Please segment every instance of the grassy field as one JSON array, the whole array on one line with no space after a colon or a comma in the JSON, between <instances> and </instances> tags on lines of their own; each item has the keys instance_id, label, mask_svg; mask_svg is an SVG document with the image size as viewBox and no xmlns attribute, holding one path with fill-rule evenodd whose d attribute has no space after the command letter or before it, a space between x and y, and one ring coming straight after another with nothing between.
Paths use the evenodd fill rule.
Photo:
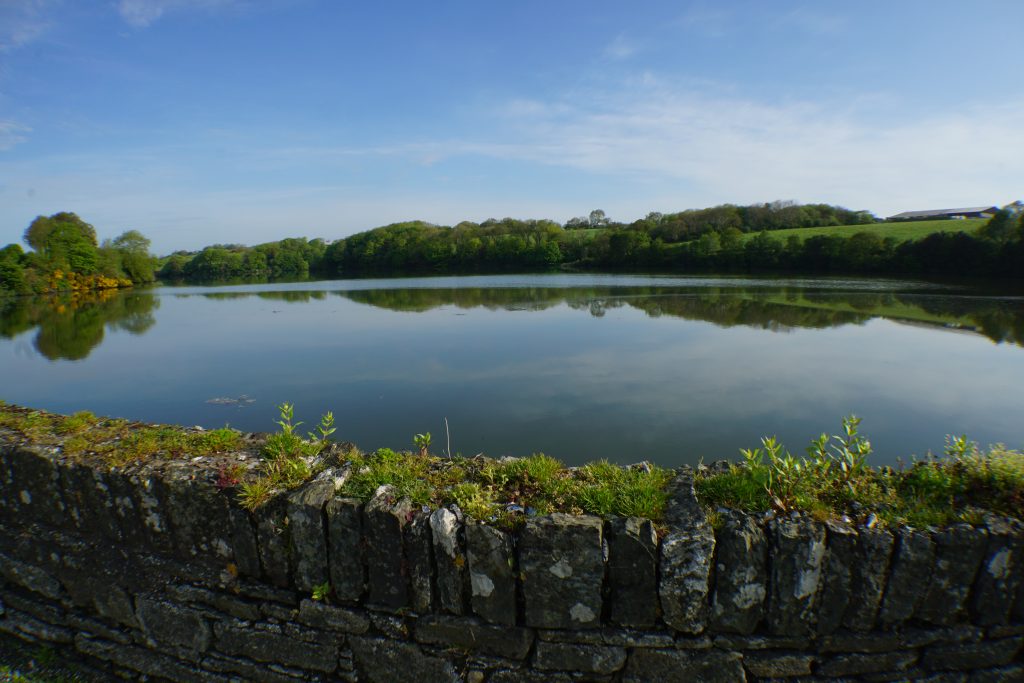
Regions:
<instances>
[{"instance_id":1,"label":"grassy field","mask_svg":"<svg viewBox=\"0 0 1024 683\"><path fill-rule=\"evenodd\" d=\"M859 232L875 233L882 237L892 237L900 242L920 239L936 232L973 232L983 225L988 219L966 219L964 220L945 220L887 223L880 223L865 225L820 227L816 228L799 228L773 231L768 234L775 238L785 242L792 234L802 240L821 235L834 235L848 237ZM751 239L757 233L745 233L744 241Z\"/></svg>"},{"instance_id":2,"label":"grassy field","mask_svg":"<svg viewBox=\"0 0 1024 683\"><path fill-rule=\"evenodd\" d=\"M802 241L811 237L822 235L833 235L848 237L859 232L867 232L877 234L883 237L892 237L900 242L920 239L936 232L973 232L983 225L988 219L967 219L963 220L942 220L871 224L865 225L818 227L814 228L799 228L771 231L770 236L785 242L792 234ZM568 239L577 242L588 242L607 230L606 228L586 228L566 231ZM757 233L752 232L743 234L743 242L753 238Z\"/></svg>"}]
</instances>

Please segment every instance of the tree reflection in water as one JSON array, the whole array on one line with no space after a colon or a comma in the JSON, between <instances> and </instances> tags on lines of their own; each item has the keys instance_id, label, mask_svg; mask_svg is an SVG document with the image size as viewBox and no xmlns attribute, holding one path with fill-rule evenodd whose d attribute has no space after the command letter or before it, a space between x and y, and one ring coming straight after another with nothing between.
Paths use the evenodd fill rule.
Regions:
<instances>
[{"instance_id":1,"label":"tree reflection in water","mask_svg":"<svg viewBox=\"0 0 1024 683\"><path fill-rule=\"evenodd\" d=\"M69 296L41 297L22 297L0 301L0 336L10 338L38 327L33 343L36 350L49 360L82 360L102 343L106 330L122 330L134 335L142 335L156 323L154 312L159 305L159 299L151 292L102 290Z\"/></svg>"},{"instance_id":2,"label":"tree reflection in water","mask_svg":"<svg viewBox=\"0 0 1024 683\"><path fill-rule=\"evenodd\" d=\"M937 327L971 330L996 342L1024 346L1024 300L1013 297L969 296L946 290L930 292L803 287L794 285L762 286L727 286L671 287L659 286L497 287L397 288L346 290L321 289L250 292L203 292L197 296L226 302L253 297L293 304L324 300L328 295L341 296L353 302L399 312L422 312L444 306L517 311L540 311L562 305L600 317L617 308L630 307L653 317L672 317L709 322L722 327L744 326L780 332L795 329L822 329L864 323L876 317ZM9 338L38 327L33 346L49 360L82 360L104 340L105 330L122 330L134 335L141 335L154 325L159 299L152 291L104 291L69 297L30 297L0 300L0 337ZM197 294L175 295L184 298Z\"/></svg>"}]
</instances>

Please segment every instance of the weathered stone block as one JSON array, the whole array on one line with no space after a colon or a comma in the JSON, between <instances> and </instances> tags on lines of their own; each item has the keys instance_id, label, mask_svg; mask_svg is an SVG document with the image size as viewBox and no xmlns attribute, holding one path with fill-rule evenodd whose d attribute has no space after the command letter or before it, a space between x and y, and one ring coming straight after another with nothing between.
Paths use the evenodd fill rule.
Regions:
<instances>
[{"instance_id":1,"label":"weathered stone block","mask_svg":"<svg viewBox=\"0 0 1024 683\"><path fill-rule=\"evenodd\" d=\"M146 544L155 551L161 553L169 553L173 548L173 541L170 524L165 507L160 500L158 487L156 483L157 478L148 467L142 466L132 470L127 474L130 496L139 517Z\"/></svg>"},{"instance_id":2,"label":"weathered stone block","mask_svg":"<svg viewBox=\"0 0 1024 683\"><path fill-rule=\"evenodd\" d=\"M14 491L14 481L11 463L13 447L5 443L0 443L0 491ZM0 496L0 524L14 526L17 520L17 499L10 495Z\"/></svg>"},{"instance_id":3,"label":"weathered stone block","mask_svg":"<svg viewBox=\"0 0 1024 683\"><path fill-rule=\"evenodd\" d=\"M261 568L259 551L253 519L248 511L243 509L235 496L230 496L228 500L228 540L231 551L231 557L239 575L254 578L261 577Z\"/></svg>"},{"instance_id":4,"label":"weathered stone block","mask_svg":"<svg viewBox=\"0 0 1024 683\"><path fill-rule=\"evenodd\" d=\"M137 619L131 598L119 585L111 584L109 578L101 577L78 577L73 581L65 581L69 591L79 603L92 607L96 614L115 622L131 627L137 627Z\"/></svg>"},{"instance_id":5,"label":"weathered stone block","mask_svg":"<svg viewBox=\"0 0 1024 683\"><path fill-rule=\"evenodd\" d=\"M879 623L886 628L901 624L913 615L927 588L931 569L934 562L935 547L929 532L904 527L897 531L891 571L887 588L878 616Z\"/></svg>"},{"instance_id":6,"label":"weathered stone block","mask_svg":"<svg viewBox=\"0 0 1024 683\"><path fill-rule=\"evenodd\" d=\"M934 644L951 644L980 641L986 634L983 630L972 625L962 624L957 626L938 628L905 628L900 635L905 648L917 648Z\"/></svg>"},{"instance_id":7,"label":"weathered stone block","mask_svg":"<svg viewBox=\"0 0 1024 683\"><path fill-rule=\"evenodd\" d=\"M851 632L838 632L820 639L818 648L820 653L871 653L892 651L906 646L899 634L888 632L868 633L870 634Z\"/></svg>"},{"instance_id":8,"label":"weathered stone block","mask_svg":"<svg viewBox=\"0 0 1024 683\"><path fill-rule=\"evenodd\" d=\"M850 603L846 611L843 622L846 627L854 631L866 632L873 629L884 593L895 537L887 530L871 528L864 528L859 531L857 550L857 560L853 567Z\"/></svg>"},{"instance_id":9,"label":"weathered stone block","mask_svg":"<svg viewBox=\"0 0 1024 683\"><path fill-rule=\"evenodd\" d=\"M713 642L715 647L726 650L767 650L776 649L797 650L806 649L811 646L811 640L806 637L772 636L750 635L746 636L738 635L722 635L715 638Z\"/></svg>"},{"instance_id":10,"label":"weathered stone block","mask_svg":"<svg viewBox=\"0 0 1024 683\"><path fill-rule=\"evenodd\" d=\"M631 517L612 519L606 527L609 553L608 566L608 589L611 621L620 625L640 628L653 626L659 617L659 607L657 579L658 561L658 539L653 523L645 519Z\"/></svg>"},{"instance_id":11,"label":"weathered stone block","mask_svg":"<svg viewBox=\"0 0 1024 683\"><path fill-rule=\"evenodd\" d=\"M182 662L172 657L159 654L143 648L124 645L86 637L80 635L75 637L75 647L79 652L101 660L111 662L130 671L163 680L171 680L183 683L229 683L229 679L214 673L202 671L197 665Z\"/></svg>"},{"instance_id":12,"label":"weathered stone block","mask_svg":"<svg viewBox=\"0 0 1024 683\"><path fill-rule=\"evenodd\" d=\"M896 651L887 653L853 654L836 656L821 664L818 668L819 675L834 677L860 675L881 672L888 672L901 671L909 668L915 664L919 655L914 651L908 652Z\"/></svg>"},{"instance_id":13,"label":"weathered stone block","mask_svg":"<svg viewBox=\"0 0 1024 683\"><path fill-rule=\"evenodd\" d=\"M459 677L451 663L439 658L426 655L415 645L378 639L362 638L351 638L351 645L357 669L366 679L375 683L424 683L428 681L440 683L459 681Z\"/></svg>"},{"instance_id":14,"label":"weathered stone block","mask_svg":"<svg viewBox=\"0 0 1024 683\"><path fill-rule=\"evenodd\" d=\"M285 635L280 628L263 625L258 629L245 622L222 622L214 624L215 648L221 652L230 655L239 655L263 662L279 663L317 671L332 672L337 668L338 648L337 643L327 642L312 642Z\"/></svg>"},{"instance_id":15,"label":"weathered stone block","mask_svg":"<svg viewBox=\"0 0 1024 683\"><path fill-rule=\"evenodd\" d=\"M69 613L66 624L77 634L82 634L88 637L101 638L121 644L127 644L133 642L131 630L115 627L111 627L101 621Z\"/></svg>"},{"instance_id":16,"label":"weathered stone block","mask_svg":"<svg viewBox=\"0 0 1024 683\"><path fill-rule=\"evenodd\" d=\"M825 551L825 531L823 526L806 517L773 520L770 530L772 542L771 585L768 615L769 631L776 635L798 635L809 632L815 620L816 600L821 581L822 568Z\"/></svg>"},{"instance_id":17,"label":"weathered stone block","mask_svg":"<svg viewBox=\"0 0 1024 683\"><path fill-rule=\"evenodd\" d=\"M305 485L289 496L287 506L287 512L289 529L291 570L296 589L301 592L311 592L315 587L329 582L327 542L324 521L324 508L327 502L334 494L334 482L329 480L316 480Z\"/></svg>"},{"instance_id":18,"label":"weathered stone block","mask_svg":"<svg viewBox=\"0 0 1024 683\"><path fill-rule=\"evenodd\" d=\"M398 609L408 606L410 602L410 593L403 538L405 525L412 519L414 507L408 499L396 500L393 487L381 486L365 506L363 527L366 543L369 583L369 602L383 608Z\"/></svg>"},{"instance_id":19,"label":"weathered stone block","mask_svg":"<svg viewBox=\"0 0 1024 683\"><path fill-rule=\"evenodd\" d=\"M155 488L169 518L174 543L178 556L184 561L222 570L228 565L234 565L234 574L238 573L238 563L233 543L237 539L246 544L242 554L246 569L251 572L254 558L247 556L252 553L253 539L247 516L232 515L233 504L231 492L216 487L211 474L190 462L174 462L167 465L155 482Z\"/></svg>"},{"instance_id":20,"label":"weathered stone block","mask_svg":"<svg viewBox=\"0 0 1024 683\"><path fill-rule=\"evenodd\" d=\"M254 515L260 560L263 576L273 585L283 588L289 587L290 544L287 511L287 497L279 494L254 511Z\"/></svg>"},{"instance_id":21,"label":"weathered stone block","mask_svg":"<svg viewBox=\"0 0 1024 683\"><path fill-rule=\"evenodd\" d=\"M62 626L54 625L33 616L10 607L5 607L3 618L0 621L0 634L6 634L32 642L41 641L45 643L63 644L72 642L74 635L73 631Z\"/></svg>"},{"instance_id":22,"label":"weathered stone block","mask_svg":"<svg viewBox=\"0 0 1024 683\"><path fill-rule=\"evenodd\" d=\"M675 650L638 648L631 653L622 676L623 683L649 683L653 681L660 683L690 683L697 681L704 683L744 683L746 677L742 664L742 658L739 653L679 651Z\"/></svg>"},{"instance_id":23,"label":"weathered stone block","mask_svg":"<svg viewBox=\"0 0 1024 683\"><path fill-rule=\"evenodd\" d=\"M820 634L830 634L840 628L851 598L853 581L853 569L857 555L857 534L855 529L849 525L835 520L825 522L827 545L821 580L821 586L818 599L816 632Z\"/></svg>"},{"instance_id":24,"label":"weathered stone block","mask_svg":"<svg viewBox=\"0 0 1024 683\"><path fill-rule=\"evenodd\" d=\"M711 625L716 632L751 634L764 617L768 581L767 564L767 542L764 532L753 516L727 510L722 515L722 525L716 534L716 581L711 613Z\"/></svg>"},{"instance_id":25,"label":"weathered stone block","mask_svg":"<svg viewBox=\"0 0 1024 683\"><path fill-rule=\"evenodd\" d=\"M147 637L157 642L169 644L198 652L204 652L209 648L211 640L211 631L207 623L198 612L163 601L139 597L136 601L136 614L143 631Z\"/></svg>"},{"instance_id":26,"label":"weathered stone block","mask_svg":"<svg viewBox=\"0 0 1024 683\"><path fill-rule=\"evenodd\" d=\"M976 529L963 524L935 533L933 537L936 547L936 558L928 588L916 612L916 617L925 622L937 625L949 625L956 622L964 611L965 603L987 547L987 533L982 529Z\"/></svg>"},{"instance_id":27,"label":"weathered stone block","mask_svg":"<svg viewBox=\"0 0 1024 683\"><path fill-rule=\"evenodd\" d=\"M297 683L301 681L305 683L319 683L325 680L322 676L296 669L277 665L272 668L264 663L259 663L245 658L231 657L216 654L212 654L203 658L201 664L203 668L214 672L240 674L241 681L259 683ZM238 678L232 677L232 683L238 683Z\"/></svg>"},{"instance_id":28,"label":"weathered stone block","mask_svg":"<svg viewBox=\"0 0 1024 683\"><path fill-rule=\"evenodd\" d=\"M468 579L463 515L457 508L449 509L442 508L433 512L430 517L436 567L436 579L438 603L441 609L452 614L461 615L466 613L466 598Z\"/></svg>"},{"instance_id":29,"label":"weathered stone block","mask_svg":"<svg viewBox=\"0 0 1024 683\"><path fill-rule=\"evenodd\" d=\"M932 670L966 670L1002 666L1012 662L1024 643L1024 638L1016 637L999 640L955 645L939 645L928 648L923 655L921 663L924 668Z\"/></svg>"},{"instance_id":30,"label":"weathered stone block","mask_svg":"<svg viewBox=\"0 0 1024 683\"><path fill-rule=\"evenodd\" d=\"M810 654L794 653L756 652L743 654L743 666L750 675L759 678L783 678L810 675L812 666L816 661L816 657Z\"/></svg>"},{"instance_id":31,"label":"weathered stone block","mask_svg":"<svg viewBox=\"0 0 1024 683\"><path fill-rule=\"evenodd\" d=\"M114 509L114 503L102 469L96 466L79 463L63 463L59 470L59 485L62 490L68 516L83 535L91 537L117 541L121 541L121 531Z\"/></svg>"},{"instance_id":32,"label":"weathered stone block","mask_svg":"<svg viewBox=\"0 0 1024 683\"><path fill-rule=\"evenodd\" d=\"M0 604L35 617L47 623L55 625L66 625L65 611L59 604L48 600L41 600L35 595L28 596L11 591L0 589Z\"/></svg>"},{"instance_id":33,"label":"weathered stone block","mask_svg":"<svg viewBox=\"0 0 1024 683\"><path fill-rule=\"evenodd\" d=\"M500 669L493 672L487 679L487 683L573 683L577 679L569 674L549 671L537 672L530 669L516 668L518 669ZM606 677L596 679L589 677L581 680L594 680L605 681Z\"/></svg>"},{"instance_id":34,"label":"weathered stone block","mask_svg":"<svg viewBox=\"0 0 1024 683\"><path fill-rule=\"evenodd\" d=\"M537 669L546 670L576 671L589 673L610 674L622 668L626 660L626 650L621 647L564 643L542 642L538 642L534 657L534 665Z\"/></svg>"},{"instance_id":35,"label":"weathered stone block","mask_svg":"<svg viewBox=\"0 0 1024 683\"><path fill-rule=\"evenodd\" d=\"M405 548L410 587L410 605L413 611L422 614L432 611L435 602L434 591L435 567L433 557L433 545L430 524L430 513L421 510L415 512L413 518L405 528Z\"/></svg>"},{"instance_id":36,"label":"weathered stone block","mask_svg":"<svg viewBox=\"0 0 1024 683\"><path fill-rule=\"evenodd\" d=\"M326 510L328 529L330 579L335 596L340 600L350 602L358 602L365 592L366 574L362 532L362 505L359 500L348 498L334 498L327 503Z\"/></svg>"},{"instance_id":37,"label":"weathered stone block","mask_svg":"<svg viewBox=\"0 0 1024 683\"><path fill-rule=\"evenodd\" d=\"M1024 664L1018 664L1005 667L1002 667L974 672L970 677L970 683L1021 683L1024 679Z\"/></svg>"},{"instance_id":38,"label":"weathered stone block","mask_svg":"<svg viewBox=\"0 0 1024 683\"><path fill-rule=\"evenodd\" d=\"M542 640L552 642L613 645L627 647L652 647L656 648L673 647L685 647L685 640L668 631L657 631L622 629L605 627L600 629L586 630L545 629L537 631L537 637Z\"/></svg>"},{"instance_id":39,"label":"weathered stone block","mask_svg":"<svg viewBox=\"0 0 1024 683\"><path fill-rule=\"evenodd\" d=\"M692 472L684 468L670 484L665 520L668 531L661 543L659 562L660 575L659 598L665 623L677 631L690 634L700 634L706 626L709 614L710 583L715 545L714 532L695 494Z\"/></svg>"},{"instance_id":40,"label":"weathered stone block","mask_svg":"<svg viewBox=\"0 0 1024 683\"><path fill-rule=\"evenodd\" d=\"M304 598L300 604L298 616L299 621L317 628L347 633L362 634L369 630L370 622L367 616L362 612L350 609L336 607Z\"/></svg>"},{"instance_id":41,"label":"weathered stone block","mask_svg":"<svg viewBox=\"0 0 1024 683\"><path fill-rule=\"evenodd\" d=\"M11 483L10 488L5 488L5 495L16 512L12 519L23 525L33 521L53 526L60 526L66 523L65 507L61 493L60 478L56 454L49 449L38 447L17 446L7 451L7 458Z\"/></svg>"},{"instance_id":42,"label":"weathered stone block","mask_svg":"<svg viewBox=\"0 0 1024 683\"><path fill-rule=\"evenodd\" d=\"M465 528L467 555L469 562L470 596L473 612L487 621L498 624L515 625L517 611L514 557L511 537L506 533L484 524L468 523Z\"/></svg>"},{"instance_id":43,"label":"weathered stone block","mask_svg":"<svg viewBox=\"0 0 1024 683\"><path fill-rule=\"evenodd\" d=\"M604 574L603 543L603 522L599 518L588 516L575 516L556 513L546 517L529 519L520 536L519 559L524 595L526 625L543 628L591 628L599 625L602 607L602 589Z\"/></svg>"},{"instance_id":44,"label":"weathered stone block","mask_svg":"<svg viewBox=\"0 0 1024 683\"><path fill-rule=\"evenodd\" d=\"M464 650L468 652L512 659L522 659L526 657L534 640L534 633L527 628L492 625L472 618L437 615L421 617L416 624L415 638L420 643Z\"/></svg>"},{"instance_id":45,"label":"weathered stone block","mask_svg":"<svg viewBox=\"0 0 1024 683\"><path fill-rule=\"evenodd\" d=\"M988 540L984 558L976 579L971 604L971 614L973 622L985 626L1004 624L1009 621L1014 599L1024 579L1024 531L1021 524L1012 520L991 517L987 522Z\"/></svg>"},{"instance_id":46,"label":"weathered stone block","mask_svg":"<svg viewBox=\"0 0 1024 683\"><path fill-rule=\"evenodd\" d=\"M175 602L204 607L241 619L250 620L258 619L260 615L258 605L231 594L214 591L190 585L169 585L165 590L169 598Z\"/></svg>"},{"instance_id":47,"label":"weathered stone block","mask_svg":"<svg viewBox=\"0 0 1024 683\"><path fill-rule=\"evenodd\" d=\"M15 559L9 555L0 552L0 577L22 587L40 594L48 598L57 599L61 596L61 584L55 576L47 571Z\"/></svg>"}]
</instances>

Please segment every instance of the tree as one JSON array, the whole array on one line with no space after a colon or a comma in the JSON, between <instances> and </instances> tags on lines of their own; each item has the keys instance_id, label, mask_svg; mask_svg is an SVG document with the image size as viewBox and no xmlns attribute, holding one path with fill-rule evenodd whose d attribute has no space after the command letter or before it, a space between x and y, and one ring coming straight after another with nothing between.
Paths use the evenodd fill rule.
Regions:
<instances>
[{"instance_id":1,"label":"tree","mask_svg":"<svg viewBox=\"0 0 1024 683\"><path fill-rule=\"evenodd\" d=\"M718 232L710 231L702 235L697 241L694 250L695 255L702 258L706 258L717 254L721 248L721 242Z\"/></svg>"},{"instance_id":2,"label":"tree","mask_svg":"<svg viewBox=\"0 0 1024 683\"><path fill-rule=\"evenodd\" d=\"M154 259L149 252L150 240L136 230L129 230L112 240L111 245L120 255L121 268L126 276L134 282L152 282L155 278L155 268Z\"/></svg>"},{"instance_id":3,"label":"tree","mask_svg":"<svg viewBox=\"0 0 1024 683\"><path fill-rule=\"evenodd\" d=\"M28 288L22 263L24 254L20 246L16 244L11 244L0 250L0 296L8 293L13 294L20 294L27 293Z\"/></svg>"},{"instance_id":4,"label":"tree","mask_svg":"<svg viewBox=\"0 0 1024 683\"><path fill-rule=\"evenodd\" d=\"M74 213L68 212L60 212L49 217L39 216L31 223L24 233L24 241L36 251L45 256L49 256L53 245L54 233L62 233L66 241L71 234L94 247L97 246L96 232L94 227L84 221Z\"/></svg>"},{"instance_id":5,"label":"tree","mask_svg":"<svg viewBox=\"0 0 1024 683\"><path fill-rule=\"evenodd\" d=\"M589 223L590 227L602 227L607 225L610 221L603 210L595 209L589 213Z\"/></svg>"},{"instance_id":6,"label":"tree","mask_svg":"<svg viewBox=\"0 0 1024 683\"><path fill-rule=\"evenodd\" d=\"M1004 208L996 212L985 225L979 229L978 234L982 237L1001 244L1011 241L1015 237L1017 232L1013 214L1010 210Z\"/></svg>"}]
</instances>

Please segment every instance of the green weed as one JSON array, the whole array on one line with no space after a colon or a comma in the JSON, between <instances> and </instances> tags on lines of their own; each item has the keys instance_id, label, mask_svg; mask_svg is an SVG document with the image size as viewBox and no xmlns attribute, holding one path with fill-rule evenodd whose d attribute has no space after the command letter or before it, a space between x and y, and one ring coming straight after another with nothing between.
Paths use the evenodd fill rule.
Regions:
<instances>
[{"instance_id":1,"label":"green weed","mask_svg":"<svg viewBox=\"0 0 1024 683\"><path fill-rule=\"evenodd\" d=\"M252 511L269 501L275 490L296 488L315 474L313 461L329 445L329 436L335 432L333 414L329 412L323 415L315 433L309 433L305 440L295 431L303 422L294 422L294 405L286 402L278 406L280 419L276 421L280 428L279 432L268 437L263 447L259 474L256 480L242 483L239 490L239 498L242 505Z\"/></svg>"},{"instance_id":2,"label":"green weed","mask_svg":"<svg viewBox=\"0 0 1024 683\"><path fill-rule=\"evenodd\" d=\"M253 511L267 503L273 496L275 489L272 481L267 477L260 477L252 481L241 483L239 490L239 501L242 506L248 510Z\"/></svg>"},{"instance_id":3,"label":"green weed","mask_svg":"<svg viewBox=\"0 0 1024 683\"><path fill-rule=\"evenodd\" d=\"M425 457L429 455L429 450L431 443L431 435L430 431L425 433L419 433L414 435L413 440L414 444L417 448L420 456Z\"/></svg>"},{"instance_id":4,"label":"green weed","mask_svg":"<svg viewBox=\"0 0 1024 683\"><path fill-rule=\"evenodd\" d=\"M313 587L311 598L315 601L329 602L332 588L329 582L320 584Z\"/></svg>"},{"instance_id":5,"label":"green weed","mask_svg":"<svg viewBox=\"0 0 1024 683\"><path fill-rule=\"evenodd\" d=\"M945 458L929 457L901 470L868 467L867 458L871 452L870 442L858 434L859 419L845 418L842 434L830 438L824 435L812 442L806 458L794 458L773 438L762 439L762 448L743 450L744 464L732 466L728 472L700 477L696 483L699 498L708 508L722 505L748 511L779 510L805 510L822 519L860 510L862 515L874 515L882 524L943 525L956 521L980 522L983 510L1019 517L1024 506L1024 454L998 445L983 453L965 437L948 437Z\"/></svg>"}]
</instances>

